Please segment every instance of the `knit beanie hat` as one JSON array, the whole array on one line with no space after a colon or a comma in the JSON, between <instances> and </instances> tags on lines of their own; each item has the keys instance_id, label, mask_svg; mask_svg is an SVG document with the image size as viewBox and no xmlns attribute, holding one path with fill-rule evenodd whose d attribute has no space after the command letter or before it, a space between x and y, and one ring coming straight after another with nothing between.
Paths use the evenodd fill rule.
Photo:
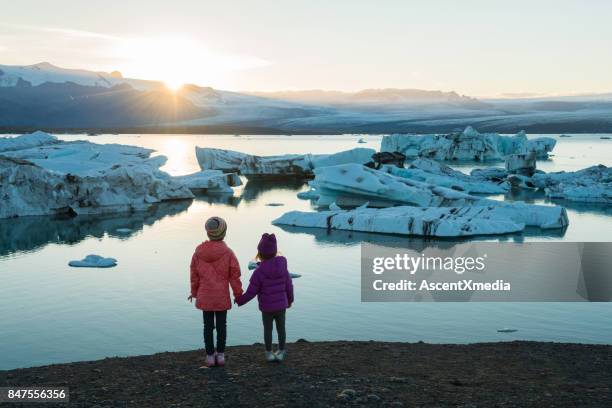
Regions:
<instances>
[{"instance_id":1,"label":"knit beanie hat","mask_svg":"<svg viewBox=\"0 0 612 408\"><path fill-rule=\"evenodd\" d=\"M261 238L257 248L259 253L264 256L271 256L277 254L277 243L276 238L274 234L270 234L264 233Z\"/></svg>"},{"instance_id":2,"label":"knit beanie hat","mask_svg":"<svg viewBox=\"0 0 612 408\"><path fill-rule=\"evenodd\" d=\"M223 240L225 236L227 228L227 225L224 219L215 216L208 219L205 224L205 227L208 237L212 240L216 241Z\"/></svg>"}]
</instances>

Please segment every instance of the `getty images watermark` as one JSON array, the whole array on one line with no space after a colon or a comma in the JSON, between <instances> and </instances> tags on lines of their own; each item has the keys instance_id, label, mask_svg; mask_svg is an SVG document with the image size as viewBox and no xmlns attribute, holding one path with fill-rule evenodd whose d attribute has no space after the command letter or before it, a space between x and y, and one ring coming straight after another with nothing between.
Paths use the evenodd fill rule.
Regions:
<instances>
[{"instance_id":1,"label":"getty images watermark","mask_svg":"<svg viewBox=\"0 0 612 408\"><path fill-rule=\"evenodd\" d=\"M607 301L612 301L612 243L533 242L529 243L494 242L459 242L439 241L376 245L366 243L362 244L361 277L362 302L399 301Z\"/></svg>"}]
</instances>

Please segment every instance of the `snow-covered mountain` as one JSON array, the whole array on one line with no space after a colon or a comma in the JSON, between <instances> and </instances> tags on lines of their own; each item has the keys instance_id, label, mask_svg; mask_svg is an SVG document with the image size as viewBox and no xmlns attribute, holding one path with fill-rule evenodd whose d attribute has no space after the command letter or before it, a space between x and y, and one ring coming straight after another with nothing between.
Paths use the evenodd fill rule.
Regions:
<instances>
[{"instance_id":1,"label":"snow-covered mountain","mask_svg":"<svg viewBox=\"0 0 612 408\"><path fill-rule=\"evenodd\" d=\"M27 66L0 65L0 128L6 131L36 128L70 130L76 129L161 131L231 133L372 133L445 132L472 125L483 131L514 132L524 129L531 132L612 132L612 104L609 95L559 98L480 100L454 92L432 91L413 89L369 89L357 92L323 91L319 90L274 92L240 93L188 84L176 92L170 91L162 82L123 77L119 72L97 72L79 69L66 69L44 62Z\"/></svg>"}]
</instances>

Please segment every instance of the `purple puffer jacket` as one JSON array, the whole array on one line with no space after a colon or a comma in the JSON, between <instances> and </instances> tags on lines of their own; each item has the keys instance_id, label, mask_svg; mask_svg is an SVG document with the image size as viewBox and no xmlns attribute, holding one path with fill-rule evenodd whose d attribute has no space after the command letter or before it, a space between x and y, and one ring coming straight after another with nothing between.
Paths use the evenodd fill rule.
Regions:
<instances>
[{"instance_id":1,"label":"purple puffer jacket","mask_svg":"<svg viewBox=\"0 0 612 408\"><path fill-rule=\"evenodd\" d=\"M287 261L285 257L278 256L262 261L252 274L247 291L237 299L237 305L242 306L258 295L259 309L264 312L270 312L279 311L287 308L294 301L292 280L287 269Z\"/></svg>"}]
</instances>

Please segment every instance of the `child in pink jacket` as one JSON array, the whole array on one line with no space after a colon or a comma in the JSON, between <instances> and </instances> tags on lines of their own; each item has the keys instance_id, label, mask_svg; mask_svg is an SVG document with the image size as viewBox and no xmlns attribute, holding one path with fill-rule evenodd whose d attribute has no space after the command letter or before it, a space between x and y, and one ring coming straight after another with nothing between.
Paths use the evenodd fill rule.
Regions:
<instances>
[{"instance_id":1,"label":"child in pink jacket","mask_svg":"<svg viewBox=\"0 0 612 408\"><path fill-rule=\"evenodd\" d=\"M234 253L223 241L227 228L226 222L221 217L211 217L206 221L205 228L209 239L198 246L193 255L190 268L191 293L187 300L196 299L196 308L203 310L204 332L204 340L206 352L206 366L218 365L222 367L225 363L226 323L227 312L231 307L231 302L229 289L231 285L234 299L240 297L243 292L240 278L241 274L239 264ZM217 334L217 343L215 348L213 334L215 327Z\"/></svg>"}]
</instances>

